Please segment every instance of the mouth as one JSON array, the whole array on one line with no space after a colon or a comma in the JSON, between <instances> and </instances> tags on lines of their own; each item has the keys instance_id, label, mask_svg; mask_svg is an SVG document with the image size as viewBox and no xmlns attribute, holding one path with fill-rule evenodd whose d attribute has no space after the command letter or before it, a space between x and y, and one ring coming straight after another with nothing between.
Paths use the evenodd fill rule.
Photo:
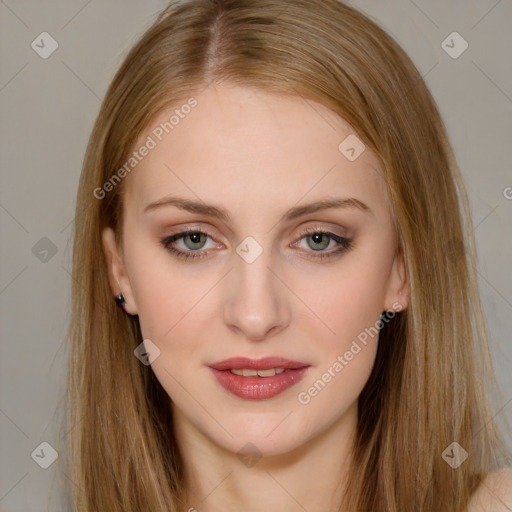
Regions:
<instances>
[{"instance_id":1,"label":"mouth","mask_svg":"<svg viewBox=\"0 0 512 512\"><path fill-rule=\"evenodd\" d=\"M230 393L241 398L253 400L260 400L272 398L288 389L303 378L310 367L310 364L276 357L269 357L257 360L241 357L236 357L208 365L221 386Z\"/></svg>"}]
</instances>

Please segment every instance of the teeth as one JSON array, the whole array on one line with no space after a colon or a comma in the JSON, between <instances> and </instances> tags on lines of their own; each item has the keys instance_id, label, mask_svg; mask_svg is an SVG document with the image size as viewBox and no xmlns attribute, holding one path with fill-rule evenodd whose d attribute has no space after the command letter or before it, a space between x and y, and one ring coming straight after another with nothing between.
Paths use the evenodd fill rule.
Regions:
<instances>
[{"instance_id":1,"label":"teeth","mask_svg":"<svg viewBox=\"0 0 512 512\"><path fill-rule=\"evenodd\" d=\"M266 377L270 377L280 373L284 372L284 368L273 368L265 370L243 369L232 369L230 370L233 374L246 377L253 376Z\"/></svg>"}]
</instances>

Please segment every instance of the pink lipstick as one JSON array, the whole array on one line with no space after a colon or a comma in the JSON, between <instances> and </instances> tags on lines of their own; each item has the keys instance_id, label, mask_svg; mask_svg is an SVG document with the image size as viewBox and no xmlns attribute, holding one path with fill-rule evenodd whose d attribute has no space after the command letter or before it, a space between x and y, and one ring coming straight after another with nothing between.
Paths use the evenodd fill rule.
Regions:
<instances>
[{"instance_id":1,"label":"pink lipstick","mask_svg":"<svg viewBox=\"0 0 512 512\"><path fill-rule=\"evenodd\" d=\"M268 357L261 359L251 359L244 357L234 357L208 365L220 384L229 392L241 398L255 400L269 399L288 389L303 378L307 372L310 365L306 363L291 360L279 357Z\"/></svg>"}]
</instances>

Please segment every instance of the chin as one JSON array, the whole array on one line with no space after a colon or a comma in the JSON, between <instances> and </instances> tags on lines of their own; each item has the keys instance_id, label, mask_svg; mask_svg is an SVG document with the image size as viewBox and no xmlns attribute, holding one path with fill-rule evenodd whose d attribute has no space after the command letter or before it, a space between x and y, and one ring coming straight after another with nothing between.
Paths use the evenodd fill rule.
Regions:
<instances>
[{"instance_id":1,"label":"chin","mask_svg":"<svg viewBox=\"0 0 512 512\"><path fill-rule=\"evenodd\" d=\"M262 418L260 422L253 417L249 420L238 423L232 422L225 427L232 436L222 431L221 435L217 432L213 439L216 443L225 449L242 456L276 456L292 452L309 441L311 437L304 429L304 419L296 424L290 421L293 414L280 414L278 418Z\"/></svg>"}]
</instances>

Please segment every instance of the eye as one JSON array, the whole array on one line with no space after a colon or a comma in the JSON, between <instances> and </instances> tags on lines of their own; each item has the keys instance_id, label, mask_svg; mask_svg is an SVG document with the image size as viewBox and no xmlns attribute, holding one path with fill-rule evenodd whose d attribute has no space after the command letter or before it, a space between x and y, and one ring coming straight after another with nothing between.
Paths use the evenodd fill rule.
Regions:
<instances>
[{"instance_id":1,"label":"eye","mask_svg":"<svg viewBox=\"0 0 512 512\"><path fill-rule=\"evenodd\" d=\"M190 228L166 238L161 241L164 248L178 257L186 259L193 258L199 258L207 256L208 252L203 249L208 238L212 238L207 232L194 228ZM177 248L180 245L186 248Z\"/></svg>"},{"instance_id":2,"label":"eye","mask_svg":"<svg viewBox=\"0 0 512 512\"><path fill-rule=\"evenodd\" d=\"M340 254L352 248L352 240L338 235L331 232L319 229L308 229L301 233L299 240L291 245L295 246L304 240L306 244L306 249L308 253L312 253L309 257L316 258L330 258ZM324 251L330 247L335 249L330 251Z\"/></svg>"}]
</instances>

